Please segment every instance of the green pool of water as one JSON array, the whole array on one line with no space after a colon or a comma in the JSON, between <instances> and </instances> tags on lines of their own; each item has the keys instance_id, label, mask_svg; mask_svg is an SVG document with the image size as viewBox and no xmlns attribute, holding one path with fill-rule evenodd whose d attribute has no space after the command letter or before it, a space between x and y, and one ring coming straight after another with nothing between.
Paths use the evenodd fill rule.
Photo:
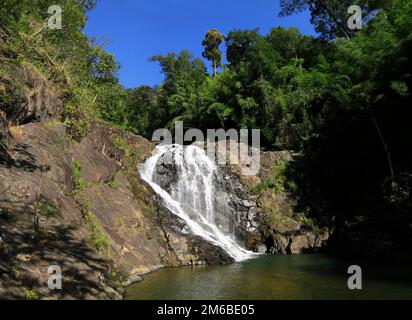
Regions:
<instances>
[{"instance_id":1,"label":"green pool of water","mask_svg":"<svg viewBox=\"0 0 412 320\"><path fill-rule=\"evenodd\" d=\"M388 264L366 263L358 261L345 261L322 255L304 255L300 256L262 256L252 260L224 266L190 267L165 269L146 276L144 281L136 284L127 289L125 299L159 300L202 299L221 300L274 299L279 300L288 299L412 299L412 268L398 267ZM363 274L363 289L352 291L347 288L347 281L349 276L347 273L348 267L353 264L361 265Z\"/></svg>"}]
</instances>

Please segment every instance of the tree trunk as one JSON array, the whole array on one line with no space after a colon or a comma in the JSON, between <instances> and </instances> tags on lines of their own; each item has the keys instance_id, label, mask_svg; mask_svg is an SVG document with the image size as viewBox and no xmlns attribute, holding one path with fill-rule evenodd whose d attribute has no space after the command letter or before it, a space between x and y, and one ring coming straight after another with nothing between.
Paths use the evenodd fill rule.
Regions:
<instances>
[{"instance_id":1,"label":"tree trunk","mask_svg":"<svg viewBox=\"0 0 412 320\"><path fill-rule=\"evenodd\" d=\"M214 76L215 78L217 75L217 62L215 59L213 62Z\"/></svg>"},{"instance_id":2,"label":"tree trunk","mask_svg":"<svg viewBox=\"0 0 412 320\"><path fill-rule=\"evenodd\" d=\"M370 107L370 112L376 129L378 133L380 139L385 151L388 163L388 165L392 181L393 183L395 180L395 175L393 167L392 158L389 149L382 132L378 123L375 117L372 107Z\"/></svg>"}]
</instances>

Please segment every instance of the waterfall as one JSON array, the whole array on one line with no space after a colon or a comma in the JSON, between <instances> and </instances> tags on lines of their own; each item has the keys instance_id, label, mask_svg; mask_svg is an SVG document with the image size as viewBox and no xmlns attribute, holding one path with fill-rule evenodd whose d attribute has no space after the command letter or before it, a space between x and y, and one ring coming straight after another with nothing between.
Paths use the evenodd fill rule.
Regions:
<instances>
[{"instance_id":1,"label":"waterfall","mask_svg":"<svg viewBox=\"0 0 412 320\"><path fill-rule=\"evenodd\" d=\"M227 223L228 219L223 216L231 213L224 191L220 189L216 179L218 172L216 164L209 158L204 150L195 146L167 145L156 146L152 156L139 168L140 175L162 199L164 206L174 214L185 221L191 233L200 236L207 241L222 248L236 261L240 261L252 258L255 254L241 247L236 241L233 231ZM160 160L166 154L173 155L173 164L176 169L176 178L167 191L162 187L158 177L157 170Z\"/></svg>"}]
</instances>

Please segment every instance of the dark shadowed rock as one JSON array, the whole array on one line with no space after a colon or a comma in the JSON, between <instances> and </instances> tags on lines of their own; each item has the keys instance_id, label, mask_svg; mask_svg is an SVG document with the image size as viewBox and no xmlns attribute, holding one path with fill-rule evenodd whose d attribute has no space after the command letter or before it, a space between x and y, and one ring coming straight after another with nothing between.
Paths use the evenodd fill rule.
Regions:
<instances>
[{"instance_id":1,"label":"dark shadowed rock","mask_svg":"<svg viewBox=\"0 0 412 320\"><path fill-rule=\"evenodd\" d=\"M156 169L156 175L155 179L156 183L160 186L165 190L169 190L176 182L178 178L178 173L177 168L174 157L173 148L171 150L163 154L159 159Z\"/></svg>"},{"instance_id":2,"label":"dark shadowed rock","mask_svg":"<svg viewBox=\"0 0 412 320\"><path fill-rule=\"evenodd\" d=\"M252 199L246 186L240 181L239 177L235 174L226 166L218 168L219 174L217 178L218 183L222 185L229 199L229 205L232 211L233 221L232 221L236 236L244 241L249 249L254 249L256 244L252 241L252 242L245 241L249 236L257 231L257 224L256 220L257 208L256 202Z\"/></svg>"},{"instance_id":3,"label":"dark shadowed rock","mask_svg":"<svg viewBox=\"0 0 412 320\"><path fill-rule=\"evenodd\" d=\"M9 133L7 119L5 113L0 110L0 145L6 141L9 137Z\"/></svg>"}]
</instances>

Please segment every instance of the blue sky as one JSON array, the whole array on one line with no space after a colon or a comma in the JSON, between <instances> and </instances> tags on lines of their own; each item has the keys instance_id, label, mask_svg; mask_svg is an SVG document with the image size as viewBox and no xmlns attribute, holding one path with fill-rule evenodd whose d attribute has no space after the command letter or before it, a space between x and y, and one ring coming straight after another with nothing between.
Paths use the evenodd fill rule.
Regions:
<instances>
[{"instance_id":1,"label":"blue sky","mask_svg":"<svg viewBox=\"0 0 412 320\"><path fill-rule=\"evenodd\" d=\"M187 49L197 56L201 57L202 49L201 42L208 29L215 28L226 34L230 31L236 29L252 29L259 28L264 35L273 27L279 26L288 27L294 26L298 28L305 34L315 34L313 28L310 24L308 12L285 18L279 18L279 0L128 0L99 0L95 9L88 14L89 19L85 32L91 37L97 38L109 52L113 53L121 65L120 76L121 83L128 88L144 84L153 85L159 84L163 78L159 66L155 63L148 62L149 58L154 55L180 51Z\"/></svg>"}]
</instances>

